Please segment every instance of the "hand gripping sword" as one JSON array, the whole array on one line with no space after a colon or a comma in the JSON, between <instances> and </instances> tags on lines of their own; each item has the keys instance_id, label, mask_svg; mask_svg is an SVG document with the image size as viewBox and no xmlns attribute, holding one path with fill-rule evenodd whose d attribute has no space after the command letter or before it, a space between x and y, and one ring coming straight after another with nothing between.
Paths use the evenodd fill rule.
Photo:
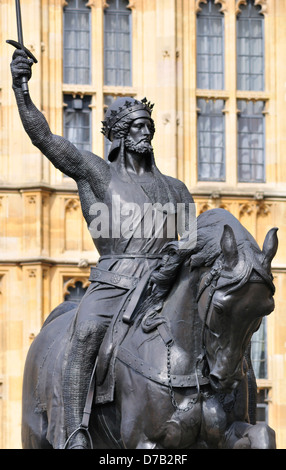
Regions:
<instances>
[{"instance_id":1,"label":"hand gripping sword","mask_svg":"<svg viewBox=\"0 0 286 470\"><path fill-rule=\"evenodd\" d=\"M23 39L23 35L22 24L21 15L20 0L15 0L16 9L17 27L18 38L18 42L13 40L6 40L7 43L15 47L15 48L24 50L28 57L32 59L34 63L38 62L34 55L24 46ZM21 84L22 90L25 95L29 94L28 84L28 80L27 77L22 77Z\"/></svg>"}]
</instances>

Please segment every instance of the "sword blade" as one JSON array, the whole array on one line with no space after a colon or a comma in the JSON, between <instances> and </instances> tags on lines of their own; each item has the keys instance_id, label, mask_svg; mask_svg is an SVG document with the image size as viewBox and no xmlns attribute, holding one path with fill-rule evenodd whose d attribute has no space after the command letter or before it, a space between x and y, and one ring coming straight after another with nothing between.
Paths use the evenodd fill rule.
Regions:
<instances>
[{"instance_id":1,"label":"sword blade","mask_svg":"<svg viewBox=\"0 0 286 470\"><path fill-rule=\"evenodd\" d=\"M13 40L6 40L7 43L13 46L17 49L22 49L26 54L26 55L32 59L34 63L38 62L34 55L24 46L23 37L22 22L21 15L20 0L15 0L16 11L17 27L18 38L18 42ZM29 93L28 83L27 77L23 76L21 80L21 87L24 95L28 95Z\"/></svg>"},{"instance_id":2,"label":"sword blade","mask_svg":"<svg viewBox=\"0 0 286 470\"><path fill-rule=\"evenodd\" d=\"M23 46L24 44L23 37L22 20L21 15L21 11L20 0L15 0L16 11L17 25L18 42Z\"/></svg>"},{"instance_id":3,"label":"sword blade","mask_svg":"<svg viewBox=\"0 0 286 470\"><path fill-rule=\"evenodd\" d=\"M21 13L20 0L15 0L16 11L17 27L18 41L20 44L22 49L24 50L23 36L22 23ZM27 77L22 77L21 82L22 92L23 90L24 95L28 95L29 93L28 82Z\"/></svg>"}]
</instances>

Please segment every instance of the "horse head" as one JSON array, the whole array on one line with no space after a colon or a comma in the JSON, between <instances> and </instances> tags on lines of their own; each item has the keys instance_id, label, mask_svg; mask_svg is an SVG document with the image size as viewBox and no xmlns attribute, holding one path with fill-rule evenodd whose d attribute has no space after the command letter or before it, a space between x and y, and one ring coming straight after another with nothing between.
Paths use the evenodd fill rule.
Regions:
<instances>
[{"instance_id":1,"label":"horse head","mask_svg":"<svg viewBox=\"0 0 286 470\"><path fill-rule=\"evenodd\" d=\"M202 343L209 370L209 378L212 388L216 391L229 392L236 387L244 376L243 360L245 351L253 333L258 329L264 316L270 314L274 308L274 289L271 273L271 262L276 253L278 245L276 228L270 230L266 236L262 251L248 241L243 245L237 243L233 229L229 225L225 225L220 241L221 253L212 267L201 279L198 298L198 311L203 324Z\"/></svg>"}]
</instances>

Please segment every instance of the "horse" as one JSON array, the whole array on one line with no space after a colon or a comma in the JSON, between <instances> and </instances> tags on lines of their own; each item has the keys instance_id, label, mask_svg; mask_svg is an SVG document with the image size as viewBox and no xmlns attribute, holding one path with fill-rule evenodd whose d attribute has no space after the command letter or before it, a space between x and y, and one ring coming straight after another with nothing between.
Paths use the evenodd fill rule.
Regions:
<instances>
[{"instance_id":1,"label":"horse","mask_svg":"<svg viewBox=\"0 0 286 470\"><path fill-rule=\"evenodd\" d=\"M251 422L248 407L251 360L247 353L252 335L259 327L264 316L270 314L274 308L274 288L270 264L278 248L277 228L271 229L266 236L261 250L254 239L235 217L223 209L213 209L201 214L197 219L197 243L194 249L182 249L181 240L169 244L165 262L153 275L145 297L119 339L116 335L123 323L121 318L112 325L112 334L107 333L98 355L98 370L87 432L93 449L192 449L275 448L275 431L266 424ZM76 305L63 303L52 312L31 345L26 361L23 384L22 435L23 448L64 448L67 437L65 433L61 389L69 327L76 312ZM102 366L107 340L113 339L112 357L108 366ZM104 401L98 390L113 376L109 398Z\"/></svg>"}]
</instances>

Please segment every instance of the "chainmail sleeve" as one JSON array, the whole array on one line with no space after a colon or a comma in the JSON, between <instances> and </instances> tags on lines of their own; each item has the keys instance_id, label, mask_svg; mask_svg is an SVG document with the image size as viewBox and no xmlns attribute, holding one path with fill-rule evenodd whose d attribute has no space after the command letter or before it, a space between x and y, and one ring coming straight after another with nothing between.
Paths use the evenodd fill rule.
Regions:
<instances>
[{"instance_id":1,"label":"chainmail sleeve","mask_svg":"<svg viewBox=\"0 0 286 470\"><path fill-rule=\"evenodd\" d=\"M13 87L16 99L21 120L25 130L29 136L32 142L53 164L57 168L68 176L69 176L76 180L85 176L86 168L81 152L70 142L62 137L52 133L46 120L42 113L39 111L33 103L29 95L24 97L22 90L14 86Z\"/></svg>"}]
</instances>

